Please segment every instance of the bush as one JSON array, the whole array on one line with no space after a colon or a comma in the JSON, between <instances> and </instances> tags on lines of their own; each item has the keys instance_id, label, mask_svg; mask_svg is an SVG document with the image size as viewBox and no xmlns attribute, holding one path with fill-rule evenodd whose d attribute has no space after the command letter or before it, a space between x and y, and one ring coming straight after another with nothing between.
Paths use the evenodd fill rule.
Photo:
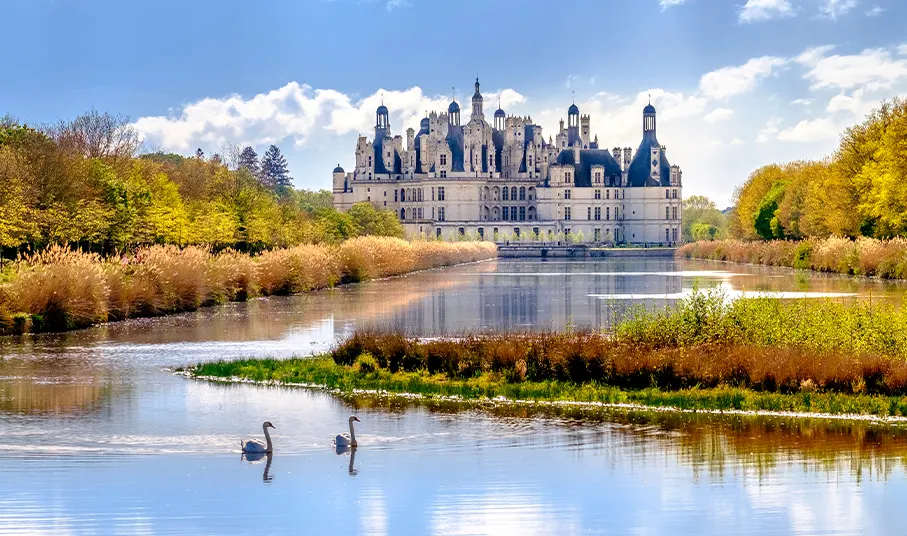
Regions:
<instances>
[{"instance_id":1,"label":"bush","mask_svg":"<svg viewBox=\"0 0 907 536\"><path fill-rule=\"evenodd\" d=\"M379 367L377 362L371 354L367 353L364 353L356 358L353 368L358 374L370 374L378 371Z\"/></svg>"}]
</instances>

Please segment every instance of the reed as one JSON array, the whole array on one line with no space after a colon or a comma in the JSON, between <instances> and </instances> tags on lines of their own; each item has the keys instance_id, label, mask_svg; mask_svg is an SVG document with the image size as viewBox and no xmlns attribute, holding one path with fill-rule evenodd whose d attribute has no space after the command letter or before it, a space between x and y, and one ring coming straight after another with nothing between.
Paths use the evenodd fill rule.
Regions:
<instances>
[{"instance_id":1,"label":"reed","mask_svg":"<svg viewBox=\"0 0 907 536\"><path fill-rule=\"evenodd\" d=\"M833 236L825 238L810 238L799 241L758 241L748 242L739 240L705 241L691 243L680 247L677 254L681 257L778 266L854 275L877 277L887 279L907 279L907 238L894 238L885 240L863 237L853 240Z\"/></svg>"},{"instance_id":2,"label":"reed","mask_svg":"<svg viewBox=\"0 0 907 536\"><path fill-rule=\"evenodd\" d=\"M200 247L153 246L141 248L132 253L105 259L97 255L55 245L42 252L22 257L4 275L6 282L0 283L0 334L76 329L111 320L168 314L194 310L200 307L264 295L292 294L330 287L340 283L402 274L415 270L489 258L496 256L495 244L405 242L401 239L382 237L361 237L338 245L305 245L267 251L255 257L231 250L215 253Z\"/></svg>"}]
</instances>

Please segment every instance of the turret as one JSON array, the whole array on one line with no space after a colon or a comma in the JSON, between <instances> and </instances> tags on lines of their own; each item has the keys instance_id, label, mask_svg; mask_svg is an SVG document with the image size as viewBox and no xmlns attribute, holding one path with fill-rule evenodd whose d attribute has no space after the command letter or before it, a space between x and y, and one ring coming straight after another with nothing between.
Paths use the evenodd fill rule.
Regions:
<instances>
[{"instance_id":1,"label":"turret","mask_svg":"<svg viewBox=\"0 0 907 536\"><path fill-rule=\"evenodd\" d=\"M505 127L506 114L503 109L500 108L500 102L499 105L499 109L495 111L494 116L494 124L493 126L494 130L503 131Z\"/></svg>"},{"instance_id":2,"label":"turret","mask_svg":"<svg viewBox=\"0 0 907 536\"><path fill-rule=\"evenodd\" d=\"M580 134L583 145L588 145L590 142L590 115L582 115L580 119Z\"/></svg>"},{"instance_id":3,"label":"turret","mask_svg":"<svg viewBox=\"0 0 907 536\"><path fill-rule=\"evenodd\" d=\"M388 108L382 104L376 111L376 123L375 127L376 135L376 139L382 138L385 136L390 136L390 129Z\"/></svg>"},{"instance_id":4,"label":"turret","mask_svg":"<svg viewBox=\"0 0 907 536\"><path fill-rule=\"evenodd\" d=\"M628 171L632 160L632 148L626 146L623 150L623 164L622 168L624 171Z\"/></svg>"},{"instance_id":5,"label":"turret","mask_svg":"<svg viewBox=\"0 0 907 536\"><path fill-rule=\"evenodd\" d=\"M344 193L348 190L348 185L346 179L345 173L342 167L338 164L334 169L332 174L333 182L333 193Z\"/></svg>"},{"instance_id":6,"label":"turret","mask_svg":"<svg viewBox=\"0 0 907 536\"><path fill-rule=\"evenodd\" d=\"M651 132L654 137L656 129L656 111L654 107L650 103L644 108L643 115L643 129L644 135Z\"/></svg>"},{"instance_id":7,"label":"turret","mask_svg":"<svg viewBox=\"0 0 907 536\"><path fill-rule=\"evenodd\" d=\"M409 127L406 132L407 136L407 150L412 151L414 148L415 129Z\"/></svg>"},{"instance_id":8,"label":"turret","mask_svg":"<svg viewBox=\"0 0 907 536\"><path fill-rule=\"evenodd\" d=\"M568 110L568 145L570 146L582 144L579 128L580 116L578 107L573 103Z\"/></svg>"},{"instance_id":9,"label":"turret","mask_svg":"<svg viewBox=\"0 0 907 536\"><path fill-rule=\"evenodd\" d=\"M476 78L475 87L475 92L472 98L472 113L471 120L484 120L483 109L483 98L480 92L480 85L479 80L480 79Z\"/></svg>"},{"instance_id":10,"label":"turret","mask_svg":"<svg viewBox=\"0 0 907 536\"><path fill-rule=\"evenodd\" d=\"M613 147L612 150L612 155L615 161L620 165L621 163L621 148L619 147Z\"/></svg>"},{"instance_id":11,"label":"turret","mask_svg":"<svg viewBox=\"0 0 907 536\"><path fill-rule=\"evenodd\" d=\"M450 103L448 110L449 118L449 124L453 126L460 126L460 108L457 102L455 100Z\"/></svg>"}]
</instances>

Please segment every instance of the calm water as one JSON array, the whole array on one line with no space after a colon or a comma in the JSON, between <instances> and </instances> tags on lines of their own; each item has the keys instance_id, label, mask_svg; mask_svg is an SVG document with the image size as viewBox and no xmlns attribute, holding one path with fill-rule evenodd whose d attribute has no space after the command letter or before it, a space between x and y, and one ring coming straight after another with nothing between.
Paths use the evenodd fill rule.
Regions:
<instances>
[{"instance_id":1,"label":"calm water","mask_svg":"<svg viewBox=\"0 0 907 536\"><path fill-rule=\"evenodd\" d=\"M287 533L341 531L351 534L902 534L901 505L907 497L907 429L810 420L676 416L612 411L519 412L461 411L454 407L393 405L364 399L354 407L323 394L291 389L214 385L171 376L163 367L241 356L286 356L321 351L357 326L392 326L426 336L469 330L607 326L624 307L639 303L657 307L698 287L722 286L731 297L744 292L900 301L904 285L762 268L663 260L566 262L498 261L423 273L297 297L259 300L165 318L132 321L61 335L0 339L0 533ZM251 462L240 457L239 438L258 437L265 419L276 424L274 457ZM356 456L334 451L330 441L354 412L362 419Z\"/></svg>"}]
</instances>

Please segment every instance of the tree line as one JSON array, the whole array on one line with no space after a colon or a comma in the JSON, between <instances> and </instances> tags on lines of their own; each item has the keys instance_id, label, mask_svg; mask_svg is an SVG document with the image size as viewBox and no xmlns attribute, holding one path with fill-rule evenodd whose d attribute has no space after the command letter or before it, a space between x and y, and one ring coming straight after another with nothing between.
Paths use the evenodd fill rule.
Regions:
<instances>
[{"instance_id":1,"label":"tree line","mask_svg":"<svg viewBox=\"0 0 907 536\"><path fill-rule=\"evenodd\" d=\"M359 204L344 214L331 208L331 192L294 189L285 158L274 144L259 158L253 148L229 146L207 158L200 148L192 158L165 152L140 153L141 139L125 117L91 111L72 120L32 128L8 116L0 118L0 252L8 258L22 251L39 249L55 243L106 254L148 244L205 245L217 250L229 248L252 252L307 243L332 243L362 235L403 236L403 229L393 212L375 209L371 204Z\"/></svg>"},{"instance_id":2,"label":"tree line","mask_svg":"<svg viewBox=\"0 0 907 536\"><path fill-rule=\"evenodd\" d=\"M862 236L883 239L907 236L907 101L898 98L883 103L866 117L864 121L845 130L836 151L827 158L816 161L799 161L765 166L755 171L735 193L735 209L730 221L729 232L733 237L750 240L793 239L835 236L854 238Z\"/></svg>"}]
</instances>

